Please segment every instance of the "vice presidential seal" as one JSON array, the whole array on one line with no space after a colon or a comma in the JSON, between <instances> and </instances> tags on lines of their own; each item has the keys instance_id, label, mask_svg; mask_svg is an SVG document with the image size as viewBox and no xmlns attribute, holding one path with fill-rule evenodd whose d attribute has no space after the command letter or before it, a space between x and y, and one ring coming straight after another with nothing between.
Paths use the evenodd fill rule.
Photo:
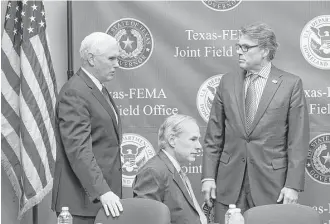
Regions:
<instances>
[{"instance_id":1,"label":"vice presidential seal","mask_svg":"<svg viewBox=\"0 0 330 224\"><path fill-rule=\"evenodd\" d=\"M314 18L306 24L302 31L300 38L300 45L301 51L305 59L313 66L320 69L330 69L330 15L323 15Z\"/></svg>"},{"instance_id":2,"label":"vice presidential seal","mask_svg":"<svg viewBox=\"0 0 330 224\"><path fill-rule=\"evenodd\" d=\"M223 75L224 74L218 74L207 79L201 86L197 94L196 102L198 110L200 115L204 120L206 122L208 122L209 117L212 104L216 91L216 89L220 82Z\"/></svg>"},{"instance_id":3,"label":"vice presidential seal","mask_svg":"<svg viewBox=\"0 0 330 224\"><path fill-rule=\"evenodd\" d=\"M238 6L241 2L243 0L222 0L224 1L216 0L202 0L203 3L208 7L213 10L218 11L228 11L233 9Z\"/></svg>"},{"instance_id":4,"label":"vice presidential seal","mask_svg":"<svg viewBox=\"0 0 330 224\"><path fill-rule=\"evenodd\" d=\"M152 53L154 44L152 35L150 31L146 25L139 21L135 19L129 18L123 18L111 24L107 30L106 33L116 38L119 43L121 50L121 54L118 59L120 67L124 69L134 69L139 67L143 65L150 57Z\"/></svg>"},{"instance_id":5,"label":"vice presidential seal","mask_svg":"<svg viewBox=\"0 0 330 224\"><path fill-rule=\"evenodd\" d=\"M312 139L310 142L307 160L306 165L306 171L313 180L322 184L330 184L330 133L325 133L327 134L322 134Z\"/></svg>"},{"instance_id":6,"label":"vice presidential seal","mask_svg":"<svg viewBox=\"0 0 330 224\"><path fill-rule=\"evenodd\" d=\"M123 134L123 140L121 148L122 175L122 183L124 187L131 187L138 170L142 166L151 158L155 155L155 151L149 141L143 137L137 134L131 133Z\"/></svg>"}]
</instances>

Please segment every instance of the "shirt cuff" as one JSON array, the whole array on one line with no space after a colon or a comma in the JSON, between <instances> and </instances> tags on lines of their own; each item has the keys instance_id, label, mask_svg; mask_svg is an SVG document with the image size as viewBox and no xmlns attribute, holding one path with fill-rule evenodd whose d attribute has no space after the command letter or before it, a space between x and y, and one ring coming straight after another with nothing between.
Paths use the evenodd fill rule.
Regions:
<instances>
[{"instance_id":1,"label":"shirt cuff","mask_svg":"<svg viewBox=\"0 0 330 224\"><path fill-rule=\"evenodd\" d=\"M206 181L215 181L215 179L211 178L205 178L201 180L202 183Z\"/></svg>"}]
</instances>

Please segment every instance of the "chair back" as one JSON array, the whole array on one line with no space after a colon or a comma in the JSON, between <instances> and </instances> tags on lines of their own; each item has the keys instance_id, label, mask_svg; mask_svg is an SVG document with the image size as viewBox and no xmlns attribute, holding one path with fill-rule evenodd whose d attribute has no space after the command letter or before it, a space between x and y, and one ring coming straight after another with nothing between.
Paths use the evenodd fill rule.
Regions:
<instances>
[{"instance_id":1,"label":"chair back","mask_svg":"<svg viewBox=\"0 0 330 224\"><path fill-rule=\"evenodd\" d=\"M170 224L170 211L166 205L158 201L149 199L135 198L128 198L126 199L122 199L121 202L123 207L123 211L119 217L113 218L111 214L107 217L102 206L97 215L94 223L96 224L100 223L101 224Z\"/></svg>"},{"instance_id":2,"label":"chair back","mask_svg":"<svg viewBox=\"0 0 330 224\"><path fill-rule=\"evenodd\" d=\"M274 204L272 205L265 205L252 208L248 210L244 213L245 224L321 224L321 220L319 214L312 208L308 206L301 205L295 204Z\"/></svg>"}]
</instances>

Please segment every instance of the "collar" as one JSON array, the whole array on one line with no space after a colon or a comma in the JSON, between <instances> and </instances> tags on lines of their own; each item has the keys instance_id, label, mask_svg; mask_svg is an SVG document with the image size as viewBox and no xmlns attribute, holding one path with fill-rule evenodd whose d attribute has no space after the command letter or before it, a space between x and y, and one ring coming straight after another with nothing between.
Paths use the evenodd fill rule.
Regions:
<instances>
[{"instance_id":1,"label":"collar","mask_svg":"<svg viewBox=\"0 0 330 224\"><path fill-rule=\"evenodd\" d=\"M262 77L266 79L267 79L270 73L272 63L271 65L271 62L268 62L265 66L261 68L261 69L257 74ZM249 76L254 74L248 71L246 74L246 78L247 77Z\"/></svg>"},{"instance_id":2,"label":"collar","mask_svg":"<svg viewBox=\"0 0 330 224\"><path fill-rule=\"evenodd\" d=\"M181 169L180 165L175 158L172 157L166 150L162 149L162 150L169 159L177 171L179 174L181 170Z\"/></svg>"},{"instance_id":3,"label":"collar","mask_svg":"<svg viewBox=\"0 0 330 224\"><path fill-rule=\"evenodd\" d=\"M88 72L85 68L81 67L81 68L93 82L102 93L102 88L103 86L97 78Z\"/></svg>"}]
</instances>

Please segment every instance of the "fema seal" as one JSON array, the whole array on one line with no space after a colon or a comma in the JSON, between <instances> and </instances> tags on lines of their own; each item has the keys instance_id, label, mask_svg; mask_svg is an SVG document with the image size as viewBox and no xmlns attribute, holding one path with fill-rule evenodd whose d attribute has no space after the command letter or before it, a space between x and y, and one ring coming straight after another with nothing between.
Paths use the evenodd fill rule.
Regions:
<instances>
[{"instance_id":1,"label":"fema seal","mask_svg":"<svg viewBox=\"0 0 330 224\"><path fill-rule=\"evenodd\" d=\"M198 91L196 101L196 103L200 116L205 120L203 121L208 122L209 117L212 104L216 91L217 86L219 85L223 74L218 74L207 79L201 86Z\"/></svg>"},{"instance_id":2,"label":"fema seal","mask_svg":"<svg viewBox=\"0 0 330 224\"><path fill-rule=\"evenodd\" d=\"M151 158L156 154L151 144L148 140L141 136L137 134L131 133L124 133L123 136L123 142L121 146L121 151L122 173L122 185L125 187L131 187L135 177L140 167L141 167Z\"/></svg>"},{"instance_id":3,"label":"fema seal","mask_svg":"<svg viewBox=\"0 0 330 224\"><path fill-rule=\"evenodd\" d=\"M118 57L119 66L124 69L134 69L139 67L143 65L150 57L152 53L154 41L151 33L147 26L141 22L135 19L129 18L123 18L111 24L107 30L106 33L116 38L119 43L121 50L121 54L119 58Z\"/></svg>"},{"instance_id":4,"label":"fema seal","mask_svg":"<svg viewBox=\"0 0 330 224\"><path fill-rule=\"evenodd\" d=\"M202 0L203 3L208 7L213 10L218 11L228 11L233 9L238 6L241 2L243 0L225 0L221 1L217 0Z\"/></svg>"},{"instance_id":5,"label":"fema seal","mask_svg":"<svg viewBox=\"0 0 330 224\"><path fill-rule=\"evenodd\" d=\"M314 138L310 141L308 155L306 165L306 171L311 178L315 181L322 184L330 184L330 133L325 133L327 134L322 134Z\"/></svg>"},{"instance_id":6,"label":"fema seal","mask_svg":"<svg viewBox=\"0 0 330 224\"><path fill-rule=\"evenodd\" d=\"M313 66L317 68L326 70L330 69L330 15L323 15L314 18L306 24L302 31L300 38L300 48L303 55L307 62L308 62Z\"/></svg>"}]
</instances>

